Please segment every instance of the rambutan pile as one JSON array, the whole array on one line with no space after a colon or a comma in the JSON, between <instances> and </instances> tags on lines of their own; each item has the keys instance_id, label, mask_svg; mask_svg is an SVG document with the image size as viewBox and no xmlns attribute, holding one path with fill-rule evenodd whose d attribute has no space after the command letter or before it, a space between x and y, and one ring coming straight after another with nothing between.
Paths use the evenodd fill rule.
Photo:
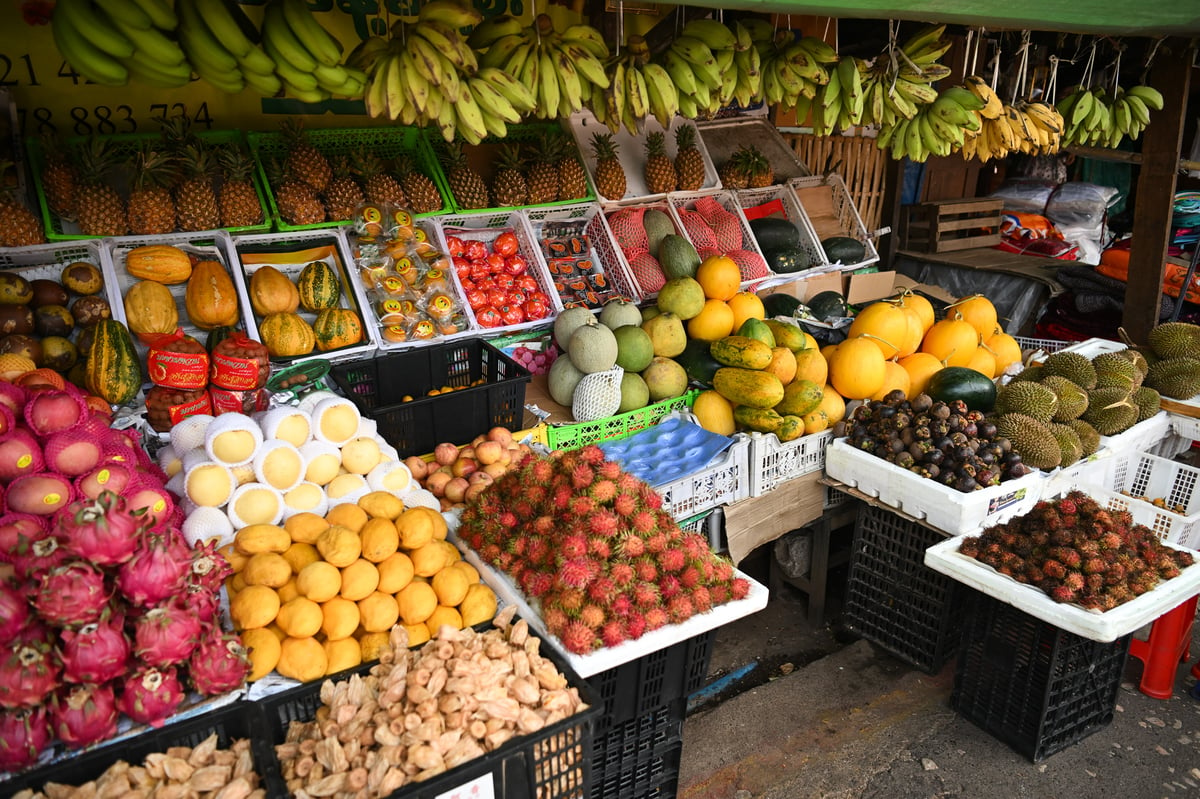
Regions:
<instances>
[{"instance_id":1,"label":"rambutan pile","mask_svg":"<svg viewBox=\"0 0 1200 799\"><path fill-rule=\"evenodd\" d=\"M729 601L743 598L749 591L749 581L736 577L731 562L712 553L705 536L682 531L669 513L662 509L662 498L649 485L622 470L616 462L606 460L600 447L590 446L548 457L530 454L463 509L458 535L487 562L508 574L540 611L548 629L569 651L581 654L634 639L665 625L677 623Z\"/></svg>"},{"instance_id":2,"label":"rambutan pile","mask_svg":"<svg viewBox=\"0 0 1200 799\"><path fill-rule=\"evenodd\" d=\"M1106 508L1084 493L1075 490L1064 497L1040 501L1028 513L984 530L979 536L965 538L958 551L1022 582L1039 588L1057 602L1076 604L1088 609L1108 611L1156 587L1160 581L1171 579L1195 561L1191 553L1164 546L1150 528L1135 523L1127 510Z\"/></svg>"}]
</instances>

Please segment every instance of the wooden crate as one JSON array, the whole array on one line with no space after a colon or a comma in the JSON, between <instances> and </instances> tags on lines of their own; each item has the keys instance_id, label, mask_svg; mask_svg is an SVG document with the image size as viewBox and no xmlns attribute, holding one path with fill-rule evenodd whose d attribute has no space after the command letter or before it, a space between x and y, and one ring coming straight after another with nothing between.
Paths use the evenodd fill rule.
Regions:
<instances>
[{"instance_id":1,"label":"wooden crate","mask_svg":"<svg viewBox=\"0 0 1200 799\"><path fill-rule=\"evenodd\" d=\"M906 206L902 232L903 249L931 252L945 252L993 246L999 243L1002 203L1001 199L978 198L974 199L938 201Z\"/></svg>"}]
</instances>

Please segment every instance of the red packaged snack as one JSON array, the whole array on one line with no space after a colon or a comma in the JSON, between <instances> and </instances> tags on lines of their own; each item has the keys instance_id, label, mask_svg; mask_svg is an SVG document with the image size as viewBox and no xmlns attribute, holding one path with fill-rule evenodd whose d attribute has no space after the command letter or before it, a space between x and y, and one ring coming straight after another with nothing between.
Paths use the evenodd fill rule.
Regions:
<instances>
[{"instance_id":1,"label":"red packaged snack","mask_svg":"<svg viewBox=\"0 0 1200 799\"><path fill-rule=\"evenodd\" d=\"M159 386L196 391L206 387L209 379L209 357L203 345L198 341L184 334L180 327L174 333L159 336L150 343L147 358L147 368L150 381Z\"/></svg>"},{"instance_id":2,"label":"red packaged snack","mask_svg":"<svg viewBox=\"0 0 1200 799\"><path fill-rule=\"evenodd\" d=\"M209 395L211 402L211 412L214 416L233 412L242 413L247 415L267 409L269 404L268 392L262 388L244 391L228 390L214 385L209 387Z\"/></svg>"},{"instance_id":3,"label":"red packaged snack","mask_svg":"<svg viewBox=\"0 0 1200 799\"><path fill-rule=\"evenodd\" d=\"M212 351L210 381L214 386L233 391L251 391L266 386L270 373L269 351L265 345L246 336L244 332L238 330L218 343Z\"/></svg>"},{"instance_id":4,"label":"red packaged snack","mask_svg":"<svg viewBox=\"0 0 1200 799\"><path fill-rule=\"evenodd\" d=\"M148 390L146 398L147 421L156 432L167 432L182 419L195 415L213 413L207 390L188 390L157 385Z\"/></svg>"}]
</instances>

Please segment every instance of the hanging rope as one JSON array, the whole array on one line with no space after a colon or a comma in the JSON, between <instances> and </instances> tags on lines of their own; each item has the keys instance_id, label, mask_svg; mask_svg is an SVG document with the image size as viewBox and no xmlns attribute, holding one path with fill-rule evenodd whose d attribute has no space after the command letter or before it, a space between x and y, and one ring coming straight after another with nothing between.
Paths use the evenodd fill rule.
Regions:
<instances>
[{"instance_id":1,"label":"hanging rope","mask_svg":"<svg viewBox=\"0 0 1200 799\"><path fill-rule=\"evenodd\" d=\"M1019 97L1025 90L1025 84L1027 77L1028 61L1029 51L1031 43L1029 30L1024 30L1021 35L1021 43L1017 52L1019 59L1018 71L1014 83L1010 105L1015 106Z\"/></svg>"}]
</instances>

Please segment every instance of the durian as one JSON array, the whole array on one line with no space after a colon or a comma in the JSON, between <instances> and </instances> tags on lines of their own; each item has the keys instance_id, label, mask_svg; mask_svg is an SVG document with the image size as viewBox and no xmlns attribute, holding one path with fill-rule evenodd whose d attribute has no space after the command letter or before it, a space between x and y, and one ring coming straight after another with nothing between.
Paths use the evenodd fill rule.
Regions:
<instances>
[{"instance_id":1,"label":"durian","mask_svg":"<svg viewBox=\"0 0 1200 799\"><path fill-rule=\"evenodd\" d=\"M1017 413L1009 413L996 418L995 422L998 435L1008 438L1014 450L1022 456L1022 461L1032 468L1048 471L1055 468L1060 464L1062 455L1060 447L1047 425L1028 415Z\"/></svg>"},{"instance_id":2,"label":"durian","mask_svg":"<svg viewBox=\"0 0 1200 799\"><path fill-rule=\"evenodd\" d=\"M1043 423L1048 423L1057 410L1058 400L1054 390L1040 383L1020 381L1007 384L998 390L993 411L999 415L1011 413L1021 413L1032 417Z\"/></svg>"},{"instance_id":3,"label":"durian","mask_svg":"<svg viewBox=\"0 0 1200 799\"><path fill-rule=\"evenodd\" d=\"M1200 326L1184 322L1167 322L1159 325L1150 330L1147 337L1148 344L1159 358L1166 359L1187 356L1200 350Z\"/></svg>"},{"instance_id":4,"label":"durian","mask_svg":"<svg viewBox=\"0 0 1200 799\"><path fill-rule=\"evenodd\" d=\"M1111 436L1124 431L1137 422L1138 409L1127 392L1119 388L1102 388L1089 392L1089 406L1081 417L1095 428L1101 436Z\"/></svg>"},{"instance_id":5,"label":"durian","mask_svg":"<svg viewBox=\"0 0 1200 799\"><path fill-rule=\"evenodd\" d=\"M1182 400L1191 398L1200 392L1200 360L1189 357L1174 357L1158 361L1150 365L1145 381L1146 385L1156 390L1163 396Z\"/></svg>"},{"instance_id":6,"label":"durian","mask_svg":"<svg viewBox=\"0 0 1200 799\"><path fill-rule=\"evenodd\" d=\"M1133 363L1137 371L1144 379L1149 367L1149 362L1147 358L1140 348L1132 347L1127 347L1126 349L1117 351L1117 354Z\"/></svg>"},{"instance_id":7,"label":"durian","mask_svg":"<svg viewBox=\"0 0 1200 799\"><path fill-rule=\"evenodd\" d=\"M1080 440L1082 448L1081 457L1087 457L1093 454L1099 449L1100 443L1100 436L1093 426L1081 419L1075 419L1066 423L1077 435Z\"/></svg>"},{"instance_id":8,"label":"durian","mask_svg":"<svg viewBox=\"0 0 1200 799\"><path fill-rule=\"evenodd\" d=\"M1161 410L1161 396L1157 390L1143 385L1136 389L1130 397L1138 408L1137 422L1141 422L1154 416Z\"/></svg>"},{"instance_id":9,"label":"durian","mask_svg":"<svg viewBox=\"0 0 1200 799\"><path fill-rule=\"evenodd\" d=\"M1133 361L1123 356L1118 352L1111 352L1098 355L1091 360L1097 376L1096 388L1116 387L1131 391L1141 385L1142 379Z\"/></svg>"},{"instance_id":10,"label":"durian","mask_svg":"<svg viewBox=\"0 0 1200 799\"><path fill-rule=\"evenodd\" d=\"M1083 446L1079 435L1069 425L1057 423L1050 423L1049 429L1057 442L1061 452L1060 466L1066 467L1079 460L1082 456Z\"/></svg>"},{"instance_id":11,"label":"durian","mask_svg":"<svg viewBox=\"0 0 1200 799\"><path fill-rule=\"evenodd\" d=\"M1026 381L1039 382L1044 375L1044 368L1039 364L1035 364L1026 367L1015 375L1010 382Z\"/></svg>"},{"instance_id":12,"label":"durian","mask_svg":"<svg viewBox=\"0 0 1200 799\"><path fill-rule=\"evenodd\" d=\"M1097 378L1095 369L1090 359L1078 352L1060 351L1049 355L1043 364L1043 375L1057 375L1065 377L1084 389L1089 391L1096 387Z\"/></svg>"},{"instance_id":13,"label":"durian","mask_svg":"<svg viewBox=\"0 0 1200 799\"><path fill-rule=\"evenodd\" d=\"M1081 387L1064 377L1057 375L1049 375L1042 378L1041 385L1049 388L1057 395L1058 405L1051 418L1055 422L1066 422L1081 416L1088 406L1088 394Z\"/></svg>"}]
</instances>

